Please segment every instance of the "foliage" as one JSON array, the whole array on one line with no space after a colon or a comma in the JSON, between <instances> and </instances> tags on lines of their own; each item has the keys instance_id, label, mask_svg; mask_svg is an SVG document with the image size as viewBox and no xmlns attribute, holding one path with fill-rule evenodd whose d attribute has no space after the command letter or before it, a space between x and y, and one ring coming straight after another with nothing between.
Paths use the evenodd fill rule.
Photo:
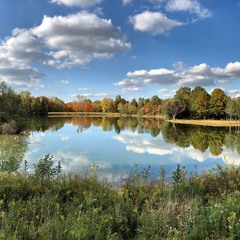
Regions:
<instances>
[{"instance_id":1,"label":"foliage","mask_svg":"<svg viewBox=\"0 0 240 240\"><path fill-rule=\"evenodd\" d=\"M11 121L3 123L4 124L0 125L0 134L14 134L18 132L16 131L18 131L16 122L13 120L11 120Z\"/></svg>"},{"instance_id":2,"label":"foliage","mask_svg":"<svg viewBox=\"0 0 240 240\"><path fill-rule=\"evenodd\" d=\"M2 131L5 133L14 133L18 131L21 131L24 125L27 115L27 113L23 105L19 96L9 87L7 85L5 82L1 82L0 85L0 125L6 123L3 127L1 127Z\"/></svg>"},{"instance_id":3,"label":"foliage","mask_svg":"<svg viewBox=\"0 0 240 240\"><path fill-rule=\"evenodd\" d=\"M216 116L214 117L217 118L217 119L223 117L225 112L224 112L226 107L227 99L227 97L223 90L219 88L215 88L211 94L210 103L211 114Z\"/></svg>"},{"instance_id":4,"label":"foliage","mask_svg":"<svg viewBox=\"0 0 240 240\"><path fill-rule=\"evenodd\" d=\"M0 135L0 171L12 172L17 171L19 167L22 160L26 153L28 146L28 140L27 135L10 135L4 136L6 135Z\"/></svg>"},{"instance_id":5,"label":"foliage","mask_svg":"<svg viewBox=\"0 0 240 240\"><path fill-rule=\"evenodd\" d=\"M167 182L164 177L166 172L162 170L158 180L148 180L150 166L140 171L136 165L130 178L118 187L98 179L97 165L93 164L86 175L67 175L60 174L57 178L52 175L52 157L47 155L36 165L43 170L43 175L50 173L52 177L39 180L39 170L32 174L20 172L13 174L0 173L0 239L91 239L229 239L238 239L240 232L240 194L239 190L240 182L240 168L235 166L223 167L218 167L202 174L193 174L187 177L184 169L178 166L173 174L173 183Z\"/></svg>"},{"instance_id":6,"label":"foliage","mask_svg":"<svg viewBox=\"0 0 240 240\"><path fill-rule=\"evenodd\" d=\"M35 174L40 177L43 178L50 178L59 175L61 172L61 167L60 163L55 167L53 167L53 156L50 156L48 153L47 156L46 154L42 160L41 158L39 162L36 166L35 164Z\"/></svg>"},{"instance_id":7,"label":"foliage","mask_svg":"<svg viewBox=\"0 0 240 240\"><path fill-rule=\"evenodd\" d=\"M210 97L209 95L204 88L198 86L194 88L191 93L190 104L190 109L191 117L193 118L200 119L207 118L209 113L209 105Z\"/></svg>"},{"instance_id":8,"label":"foliage","mask_svg":"<svg viewBox=\"0 0 240 240\"><path fill-rule=\"evenodd\" d=\"M174 98L172 99L171 99L169 103L168 110L169 111L171 115L173 120L175 120L178 114L183 113L181 112L185 111L186 105L185 107L184 103L183 103L178 99Z\"/></svg>"}]
</instances>

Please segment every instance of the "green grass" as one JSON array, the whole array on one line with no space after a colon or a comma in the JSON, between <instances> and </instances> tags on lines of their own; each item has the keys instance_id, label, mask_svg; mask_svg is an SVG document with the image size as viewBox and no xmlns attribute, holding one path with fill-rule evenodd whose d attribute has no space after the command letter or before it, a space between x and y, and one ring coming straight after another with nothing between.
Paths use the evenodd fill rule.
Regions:
<instances>
[{"instance_id":1,"label":"green grass","mask_svg":"<svg viewBox=\"0 0 240 240\"><path fill-rule=\"evenodd\" d=\"M132 177L120 186L113 185L98 178L96 165L92 166L86 175L59 174L51 164L51 159L48 155L37 164L35 174L20 172L12 174L0 172L0 239L50 239L66 240L71 239L110 239L202 239L239 239L240 233L240 168L235 166L225 167L218 167L209 171L187 177L184 169L179 167L174 171L172 181L164 181L165 172L163 168L158 180L148 180L149 167L140 173L135 167Z\"/></svg>"}]
</instances>

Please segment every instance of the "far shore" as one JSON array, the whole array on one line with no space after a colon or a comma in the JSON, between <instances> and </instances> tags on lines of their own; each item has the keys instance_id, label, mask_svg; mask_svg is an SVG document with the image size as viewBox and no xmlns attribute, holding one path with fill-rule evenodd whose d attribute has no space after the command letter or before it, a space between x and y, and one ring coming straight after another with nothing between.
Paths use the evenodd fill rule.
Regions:
<instances>
[{"instance_id":1,"label":"far shore","mask_svg":"<svg viewBox=\"0 0 240 240\"><path fill-rule=\"evenodd\" d=\"M131 117L152 118L156 118L160 119L165 120L161 115L146 115L142 116L136 115L130 115L117 113L113 113L93 112L49 112L47 117L67 117L71 116L78 117L84 116L93 117ZM166 120L166 121L177 124L197 125L206 126L223 127L236 126L240 126L240 120L212 120L214 119L202 120L182 119L177 119L173 120Z\"/></svg>"},{"instance_id":2,"label":"far shore","mask_svg":"<svg viewBox=\"0 0 240 240\"><path fill-rule=\"evenodd\" d=\"M211 120L213 119L207 120L190 120L192 119L186 120L181 119L178 119L174 120L166 120L172 123L179 124L197 125L205 126L222 127L240 126L240 120Z\"/></svg>"}]
</instances>

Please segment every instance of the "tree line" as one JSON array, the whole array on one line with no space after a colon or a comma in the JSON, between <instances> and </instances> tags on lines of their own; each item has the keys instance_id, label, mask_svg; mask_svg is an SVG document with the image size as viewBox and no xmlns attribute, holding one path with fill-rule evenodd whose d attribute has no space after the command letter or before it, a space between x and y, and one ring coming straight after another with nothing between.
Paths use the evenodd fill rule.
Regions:
<instances>
[{"instance_id":1,"label":"tree line","mask_svg":"<svg viewBox=\"0 0 240 240\"><path fill-rule=\"evenodd\" d=\"M119 113L123 115L135 115L139 116L160 115L163 117L171 119L181 118L188 119L227 119L240 119L240 97L236 98L232 98L225 94L223 90L219 88L215 88L210 95L204 88L198 86L193 89L189 87L182 87L177 90L173 98L165 99L161 99L156 95L150 98L139 98L137 101L134 97L130 102L118 95L114 99L110 98L104 98L100 100L93 101L78 94L76 101L66 103L57 97L53 97L49 98L45 96L33 97L30 92L24 91L17 94L4 82L0 82L0 122L4 123L10 120L18 120L18 121L27 116L38 115L46 115L50 112L92 112L115 113Z\"/></svg>"}]
</instances>

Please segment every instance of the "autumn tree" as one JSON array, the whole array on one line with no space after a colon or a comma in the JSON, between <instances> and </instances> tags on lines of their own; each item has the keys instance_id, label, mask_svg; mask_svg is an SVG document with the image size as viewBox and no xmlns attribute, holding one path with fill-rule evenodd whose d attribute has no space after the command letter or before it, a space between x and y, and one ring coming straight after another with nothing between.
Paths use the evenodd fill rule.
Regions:
<instances>
[{"instance_id":1,"label":"autumn tree","mask_svg":"<svg viewBox=\"0 0 240 240\"><path fill-rule=\"evenodd\" d=\"M19 95L23 105L26 109L26 110L30 115L31 111L31 100L32 102L31 93L28 91L21 91Z\"/></svg>"},{"instance_id":2,"label":"autumn tree","mask_svg":"<svg viewBox=\"0 0 240 240\"><path fill-rule=\"evenodd\" d=\"M35 115L47 115L48 113L48 105L47 98L43 96L39 97L33 99L31 104L32 112Z\"/></svg>"},{"instance_id":3,"label":"autumn tree","mask_svg":"<svg viewBox=\"0 0 240 240\"><path fill-rule=\"evenodd\" d=\"M83 107L83 111L86 112L92 112L93 109L92 102L90 99L86 99L85 101L84 99Z\"/></svg>"},{"instance_id":4,"label":"autumn tree","mask_svg":"<svg viewBox=\"0 0 240 240\"><path fill-rule=\"evenodd\" d=\"M176 98L174 98L170 100L168 107L169 111L171 114L173 120L175 120L178 114L182 113L185 109L186 106L178 99Z\"/></svg>"},{"instance_id":5,"label":"autumn tree","mask_svg":"<svg viewBox=\"0 0 240 240\"><path fill-rule=\"evenodd\" d=\"M236 100L236 114L239 120L240 116L240 98L239 96Z\"/></svg>"},{"instance_id":6,"label":"autumn tree","mask_svg":"<svg viewBox=\"0 0 240 240\"><path fill-rule=\"evenodd\" d=\"M26 110L23 105L23 104L19 95L17 95L10 87L9 88L5 82L1 82L0 85L0 122L5 122L11 120L18 120L22 117L26 116L27 114Z\"/></svg>"},{"instance_id":7,"label":"autumn tree","mask_svg":"<svg viewBox=\"0 0 240 240\"><path fill-rule=\"evenodd\" d=\"M92 105L92 111L95 112L102 112L102 108L101 101L99 100L97 100L93 102Z\"/></svg>"},{"instance_id":8,"label":"autumn tree","mask_svg":"<svg viewBox=\"0 0 240 240\"><path fill-rule=\"evenodd\" d=\"M161 105L162 100L156 95L154 95L150 100L148 104L148 105L150 108L151 114L155 115L159 113L160 113Z\"/></svg>"},{"instance_id":9,"label":"autumn tree","mask_svg":"<svg viewBox=\"0 0 240 240\"><path fill-rule=\"evenodd\" d=\"M225 115L225 109L227 101L227 97L223 90L219 88L215 88L211 94L210 103L210 108L211 114L217 118L224 117Z\"/></svg>"},{"instance_id":10,"label":"autumn tree","mask_svg":"<svg viewBox=\"0 0 240 240\"><path fill-rule=\"evenodd\" d=\"M193 118L197 118L199 119L208 117L209 110L209 106L210 96L205 89L199 86L198 86L194 88L191 93L190 103L191 115Z\"/></svg>"},{"instance_id":11,"label":"autumn tree","mask_svg":"<svg viewBox=\"0 0 240 240\"><path fill-rule=\"evenodd\" d=\"M62 100L57 97L50 97L52 98L48 99L48 110L51 112L61 112L65 110L65 104Z\"/></svg>"},{"instance_id":12,"label":"autumn tree","mask_svg":"<svg viewBox=\"0 0 240 240\"><path fill-rule=\"evenodd\" d=\"M237 115L237 104L235 99L233 99L229 98L227 101L226 107L225 111L228 116L229 116L230 120L233 118L235 118Z\"/></svg>"},{"instance_id":13,"label":"autumn tree","mask_svg":"<svg viewBox=\"0 0 240 240\"><path fill-rule=\"evenodd\" d=\"M116 108L115 110L115 105L113 99L109 98L104 98L101 103L102 109L102 110L104 113L109 112L115 112Z\"/></svg>"},{"instance_id":14,"label":"autumn tree","mask_svg":"<svg viewBox=\"0 0 240 240\"><path fill-rule=\"evenodd\" d=\"M82 95L79 95L78 93L77 98L79 103L79 107L77 108L79 108L79 112L83 112L84 110L84 102L86 99L86 97Z\"/></svg>"},{"instance_id":15,"label":"autumn tree","mask_svg":"<svg viewBox=\"0 0 240 240\"><path fill-rule=\"evenodd\" d=\"M177 90L175 95L174 98L179 99L184 106L185 106L185 110L181 113L182 117L185 118L189 117L190 112L190 108L191 92L191 88L187 87L181 87L181 88Z\"/></svg>"}]
</instances>

